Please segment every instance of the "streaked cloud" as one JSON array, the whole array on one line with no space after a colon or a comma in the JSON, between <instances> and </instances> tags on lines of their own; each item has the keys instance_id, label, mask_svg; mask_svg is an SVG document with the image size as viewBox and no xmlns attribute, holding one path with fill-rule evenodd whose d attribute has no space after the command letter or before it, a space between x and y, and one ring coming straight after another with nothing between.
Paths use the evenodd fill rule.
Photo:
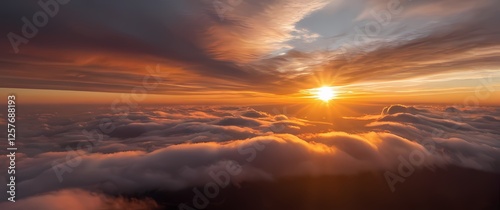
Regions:
<instances>
[{"instance_id":1,"label":"streaked cloud","mask_svg":"<svg viewBox=\"0 0 500 210\"><path fill-rule=\"evenodd\" d=\"M355 29L378 19L369 12L374 10L380 17L390 1L379 1L342 3L324 0L308 1L297 0L289 1L276 0L263 2L242 1L224 13L222 21L212 1L123 2L74 1L60 8L60 13L27 44L21 45L19 54L14 53L8 40L1 41L2 57L0 65L2 87L65 90L78 90L100 92L128 92L146 73L145 66L159 64L165 69L161 74L165 82L152 93L171 95L179 95L195 92L204 92L209 95L220 95L225 93L250 91L264 95L296 94L301 90L316 86L318 76L336 85L355 85L371 82L403 81L438 74L458 74L462 72L493 70L498 66L499 31L495 24L498 19L498 2L490 0L474 1L424 1L414 2L400 1L402 13L393 14L389 23L380 28L381 32L372 37L366 36L362 42L352 41L360 38ZM1 33L19 32L23 24L20 20L22 15L28 16L40 8L35 4L10 2L3 9L6 15ZM325 25L321 18L342 19L346 14L342 10L350 11L350 16L359 18L348 21L334 21L343 30L335 31L336 25ZM315 21L326 30L318 31L316 26L311 26ZM454 86L461 87L460 82L456 81ZM327 35L328 28L332 28L332 33ZM445 6L447 13L441 12Z\"/></svg>"}]
</instances>

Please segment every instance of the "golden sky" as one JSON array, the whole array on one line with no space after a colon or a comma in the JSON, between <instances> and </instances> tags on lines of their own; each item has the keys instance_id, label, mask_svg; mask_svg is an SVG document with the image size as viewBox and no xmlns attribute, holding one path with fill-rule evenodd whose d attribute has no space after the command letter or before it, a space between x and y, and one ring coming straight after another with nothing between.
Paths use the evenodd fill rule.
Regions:
<instances>
[{"instance_id":1,"label":"golden sky","mask_svg":"<svg viewBox=\"0 0 500 210\"><path fill-rule=\"evenodd\" d=\"M254 104L292 102L306 102L313 97L307 90L329 85L337 91L334 100L367 101L386 103L437 103L458 104L477 98L480 104L499 105L500 101L497 91L500 86L500 30L497 26L499 1L489 0L471 1L391 1L281 0L273 0L259 3L243 1L227 6L226 11L214 6L211 1L180 1L152 3L123 3L116 7L112 4L81 2L67 5L43 27L36 27L36 32L31 39L25 29L32 23L25 23L18 17L20 13L28 15L40 8L32 4L12 3L2 9L9 18L1 21L6 25L0 31L8 36L0 42L0 94L16 93L27 103L109 103L125 94L147 93L141 103L179 104ZM95 12L95 4L104 9Z\"/></svg>"}]
</instances>

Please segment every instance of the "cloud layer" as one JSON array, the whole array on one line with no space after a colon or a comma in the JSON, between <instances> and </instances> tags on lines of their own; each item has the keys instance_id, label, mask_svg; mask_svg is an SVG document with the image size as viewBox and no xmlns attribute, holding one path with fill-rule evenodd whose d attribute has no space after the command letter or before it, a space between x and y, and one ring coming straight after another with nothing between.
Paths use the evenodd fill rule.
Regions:
<instances>
[{"instance_id":1,"label":"cloud layer","mask_svg":"<svg viewBox=\"0 0 500 210\"><path fill-rule=\"evenodd\" d=\"M211 173L227 170L228 167L241 172L231 180L234 185L247 181L258 180L272 180L293 176L351 174L367 171L396 171L401 162L401 158L414 163L416 168L430 168L455 166L499 173L500 147L499 139L500 111L496 108L417 107L394 105L383 109L382 114L345 118L345 123L357 121L366 124L355 132L336 130L334 124L310 121L275 113L268 113L251 108L227 107L195 107L189 106L144 108L121 114L109 114L104 108L91 110L83 107L81 114L48 111L22 116L20 127L23 141L19 142L21 150L18 163L17 185L20 198L30 205L45 197L70 196L82 193L90 199L103 200L108 199L87 192L97 192L110 195L139 193L154 190L176 191L204 184L212 180ZM7 157L1 156L2 163L8 163Z\"/></svg>"},{"instance_id":2,"label":"cloud layer","mask_svg":"<svg viewBox=\"0 0 500 210\"><path fill-rule=\"evenodd\" d=\"M491 0L471 1L401 1L389 8L391 1L365 1L342 3L324 0L307 1L301 0L275 0L263 2L239 1L163 1L131 2L113 1L109 2L73 0L59 8L58 13L26 44L20 44L18 53L14 53L8 38L1 41L0 79L2 87L65 90L80 90L102 92L129 92L131 88L138 85L146 73L145 66L159 64L165 68L160 75L165 82L152 92L163 94L184 94L219 91L251 91L270 94L292 94L316 84L318 77L328 83L344 85L420 78L429 75L474 71L481 72L497 68L499 52L499 30L495 23L499 20L498 1ZM9 2L1 9L3 14L1 34L15 33L20 34L23 26L22 16L28 17L42 9L34 3ZM457 82L455 87L463 87ZM336 28L346 29L339 32Z\"/></svg>"}]
</instances>

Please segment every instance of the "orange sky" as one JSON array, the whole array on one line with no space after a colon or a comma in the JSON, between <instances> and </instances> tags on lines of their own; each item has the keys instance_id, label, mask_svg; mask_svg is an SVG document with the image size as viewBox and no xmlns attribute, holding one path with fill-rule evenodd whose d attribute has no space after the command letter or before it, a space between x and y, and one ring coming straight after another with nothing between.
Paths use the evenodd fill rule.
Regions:
<instances>
[{"instance_id":1,"label":"orange sky","mask_svg":"<svg viewBox=\"0 0 500 210\"><path fill-rule=\"evenodd\" d=\"M396 11L389 9L384 1L339 2L328 0L316 0L305 3L294 0L279 0L256 4L243 2L222 14L205 1L196 2L124 3L118 8L103 4L102 11L95 11L91 5L68 6L50 21L50 25L41 29L27 42L17 42L11 38L15 34L25 38L23 21L8 21L0 30L11 37L0 42L0 94L16 93L26 103L82 104L111 103L123 94L130 94L135 91L144 91L148 94L140 103L181 104L236 104L309 103L303 98L311 98L306 90L323 86L332 86L338 91L336 100L384 103L430 103L463 104L465 100L475 104L499 105L500 73L500 28L496 26L500 17L497 11L499 1L481 0L474 2L460 0L452 8L442 2L426 1L415 3L403 1ZM7 20L17 20L27 12L38 8L36 4L10 3L4 10L20 11L7 13Z\"/></svg>"}]
</instances>

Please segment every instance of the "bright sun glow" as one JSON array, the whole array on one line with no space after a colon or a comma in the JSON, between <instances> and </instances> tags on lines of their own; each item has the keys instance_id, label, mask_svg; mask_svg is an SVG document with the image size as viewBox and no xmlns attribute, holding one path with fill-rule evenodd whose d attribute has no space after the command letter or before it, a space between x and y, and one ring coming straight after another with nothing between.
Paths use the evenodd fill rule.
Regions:
<instances>
[{"instance_id":1,"label":"bright sun glow","mask_svg":"<svg viewBox=\"0 0 500 210\"><path fill-rule=\"evenodd\" d=\"M335 90L331 87L323 86L325 87L317 88L315 91L316 97L321 100L325 102L327 102L333 99L336 95Z\"/></svg>"}]
</instances>

